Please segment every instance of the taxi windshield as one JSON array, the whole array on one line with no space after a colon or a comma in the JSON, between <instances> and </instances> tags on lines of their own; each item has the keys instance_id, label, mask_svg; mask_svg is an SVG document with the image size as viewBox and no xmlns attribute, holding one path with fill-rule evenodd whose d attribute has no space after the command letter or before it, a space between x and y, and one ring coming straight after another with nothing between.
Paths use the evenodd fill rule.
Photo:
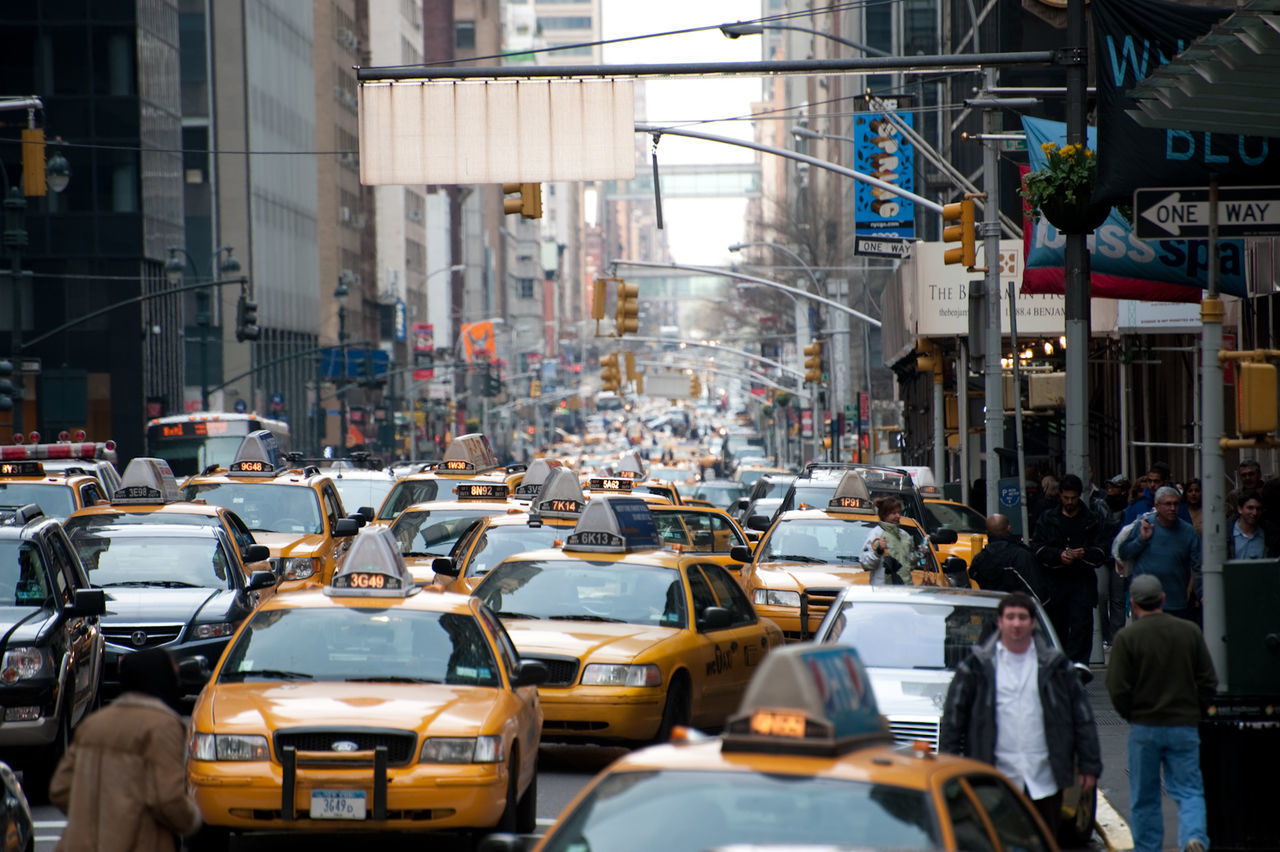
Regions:
<instances>
[{"instance_id":1,"label":"taxi windshield","mask_svg":"<svg viewBox=\"0 0 1280 852\"><path fill-rule=\"evenodd\" d=\"M342 505L350 510L366 507L376 508L381 505L395 483L389 475L381 474L379 478L346 475L333 477L334 484L338 491Z\"/></svg>"},{"instance_id":2,"label":"taxi windshield","mask_svg":"<svg viewBox=\"0 0 1280 852\"><path fill-rule=\"evenodd\" d=\"M319 500L313 488L258 482L231 482L227 483L201 483L184 486L183 500L203 499L209 504L221 506L234 511L252 531L260 531L296 534L318 534L324 531Z\"/></svg>"},{"instance_id":3,"label":"taxi windshield","mask_svg":"<svg viewBox=\"0 0 1280 852\"><path fill-rule=\"evenodd\" d=\"M820 480L816 482L806 482L796 481L792 504L792 508L814 508L825 509L835 492L838 482L834 480Z\"/></svg>"},{"instance_id":4,"label":"taxi windshield","mask_svg":"<svg viewBox=\"0 0 1280 852\"><path fill-rule=\"evenodd\" d=\"M855 646L867 668L891 668L953 671L975 646L986 640L996 629L997 620L996 599L986 604L966 604L944 601L933 603L855 600L848 600L833 619L823 641ZM1035 629L1049 642L1049 635L1042 613L1037 612Z\"/></svg>"},{"instance_id":5,"label":"taxi windshield","mask_svg":"<svg viewBox=\"0 0 1280 852\"><path fill-rule=\"evenodd\" d=\"M219 539L202 531L198 535L139 534L114 534L109 530L72 529L70 533L71 540L88 572L91 584L96 587L151 586L174 588L192 587L207 588L234 588L230 572L239 569L228 556Z\"/></svg>"},{"instance_id":6,"label":"taxi windshield","mask_svg":"<svg viewBox=\"0 0 1280 852\"><path fill-rule=\"evenodd\" d=\"M404 556L447 556L458 539L476 520L491 514L505 513L506 505L502 503L490 503L468 508L407 510L398 516L391 527L401 552Z\"/></svg>"},{"instance_id":7,"label":"taxi windshield","mask_svg":"<svg viewBox=\"0 0 1280 852\"><path fill-rule=\"evenodd\" d=\"M51 591L49 586L45 560L39 548L30 543L9 539L0 541L0 606L41 606L50 599Z\"/></svg>"},{"instance_id":8,"label":"taxi windshield","mask_svg":"<svg viewBox=\"0 0 1280 852\"><path fill-rule=\"evenodd\" d=\"M380 506L377 516L380 520L392 520L411 505L438 500L454 500L456 486L462 484L493 484L495 479L435 478L426 479L405 479L396 483Z\"/></svg>"},{"instance_id":9,"label":"taxi windshield","mask_svg":"<svg viewBox=\"0 0 1280 852\"><path fill-rule=\"evenodd\" d=\"M806 844L845 847L856 840L858 847L921 850L938 848L942 841L925 792L890 785L796 775L739 772L655 770L615 773L602 780L552 834L543 847L544 852L578 852L582 850L692 852L741 844L756 846Z\"/></svg>"},{"instance_id":10,"label":"taxi windshield","mask_svg":"<svg viewBox=\"0 0 1280 852\"><path fill-rule=\"evenodd\" d=\"M682 628L686 626L685 593L678 570L663 567L577 560L514 560L502 563L492 570L474 593L501 617L612 622Z\"/></svg>"},{"instance_id":11,"label":"taxi windshield","mask_svg":"<svg viewBox=\"0 0 1280 852\"><path fill-rule=\"evenodd\" d=\"M654 521L664 542L668 544L679 544L694 552L727 553L735 546L746 545L746 541L725 516L714 513L691 511L686 509L659 507L653 511Z\"/></svg>"},{"instance_id":12,"label":"taxi windshield","mask_svg":"<svg viewBox=\"0 0 1280 852\"><path fill-rule=\"evenodd\" d=\"M440 683L492 687L501 685L496 660L481 628L471 613L442 613L369 606L316 609L274 609L258 611L228 651L218 676L219 683L294 680L322 682L348 682Z\"/></svg>"},{"instance_id":13,"label":"taxi windshield","mask_svg":"<svg viewBox=\"0 0 1280 852\"><path fill-rule=\"evenodd\" d=\"M67 518L76 508L72 491L68 485L52 482L32 480L34 481L14 481L0 482L0 506L20 507L32 503L38 504L45 515L60 520Z\"/></svg>"},{"instance_id":14,"label":"taxi windshield","mask_svg":"<svg viewBox=\"0 0 1280 852\"><path fill-rule=\"evenodd\" d=\"M930 529L937 529L943 525L960 533L986 533L985 518L978 512L963 504L927 502L924 505L926 516L926 520L930 522Z\"/></svg>"},{"instance_id":15,"label":"taxi windshield","mask_svg":"<svg viewBox=\"0 0 1280 852\"><path fill-rule=\"evenodd\" d=\"M174 525L216 527L222 526L222 520L218 515L193 512L182 512L120 511L107 514L81 515L66 521L64 525L69 533L74 529L97 528L116 526L161 525Z\"/></svg>"},{"instance_id":16,"label":"taxi windshield","mask_svg":"<svg viewBox=\"0 0 1280 852\"><path fill-rule=\"evenodd\" d=\"M759 561L784 561L820 563L858 563L864 545L868 538L881 529L877 521L869 520L847 520L836 518L798 518L782 518L774 527L762 545ZM903 526L912 536L914 544L919 545L923 540L918 528Z\"/></svg>"},{"instance_id":17,"label":"taxi windshield","mask_svg":"<svg viewBox=\"0 0 1280 852\"><path fill-rule=\"evenodd\" d=\"M747 494L747 486L732 482L714 482L700 484L693 489L691 496L695 498L704 499L721 508L726 508L734 501Z\"/></svg>"},{"instance_id":18,"label":"taxi windshield","mask_svg":"<svg viewBox=\"0 0 1280 852\"><path fill-rule=\"evenodd\" d=\"M507 558L523 552L552 547L557 538L564 538L572 530L543 524L540 528L524 525L490 526L478 539L466 566L466 576L484 576L497 564Z\"/></svg>"}]
</instances>

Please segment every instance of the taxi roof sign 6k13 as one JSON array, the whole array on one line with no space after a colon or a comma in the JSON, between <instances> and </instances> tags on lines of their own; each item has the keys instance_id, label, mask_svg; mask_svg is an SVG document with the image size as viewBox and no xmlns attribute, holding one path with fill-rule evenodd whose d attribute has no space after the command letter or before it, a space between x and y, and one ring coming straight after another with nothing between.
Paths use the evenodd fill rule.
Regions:
<instances>
[{"instance_id":1,"label":"taxi roof sign 6k13","mask_svg":"<svg viewBox=\"0 0 1280 852\"><path fill-rule=\"evenodd\" d=\"M175 502L181 499L175 477L168 462L164 459L139 457L130 461L122 476L122 486L113 493L111 503L116 504L150 504Z\"/></svg>"},{"instance_id":2,"label":"taxi roof sign 6k13","mask_svg":"<svg viewBox=\"0 0 1280 852\"><path fill-rule=\"evenodd\" d=\"M400 551L393 533L385 526L364 527L355 538L342 565L334 576L331 585L324 588L324 593L330 596L353 597L406 597L419 591Z\"/></svg>"},{"instance_id":3,"label":"taxi roof sign 6k13","mask_svg":"<svg viewBox=\"0 0 1280 852\"><path fill-rule=\"evenodd\" d=\"M730 717L723 736L723 751L774 752L778 751L835 756L872 742L892 742L892 735L879 711L868 675L855 649L842 645L793 645L771 651L762 661L745 692L738 713Z\"/></svg>"},{"instance_id":4,"label":"taxi roof sign 6k13","mask_svg":"<svg viewBox=\"0 0 1280 852\"><path fill-rule=\"evenodd\" d=\"M273 476L280 465L281 455L274 434L267 430L257 430L250 433L243 438L229 470L236 473Z\"/></svg>"},{"instance_id":5,"label":"taxi roof sign 6k13","mask_svg":"<svg viewBox=\"0 0 1280 852\"><path fill-rule=\"evenodd\" d=\"M637 498L612 496L593 498L584 510L573 532L561 548L566 551L626 553L630 551L661 548L662 541L648 504Z\"/></svg>"}]
</instances>

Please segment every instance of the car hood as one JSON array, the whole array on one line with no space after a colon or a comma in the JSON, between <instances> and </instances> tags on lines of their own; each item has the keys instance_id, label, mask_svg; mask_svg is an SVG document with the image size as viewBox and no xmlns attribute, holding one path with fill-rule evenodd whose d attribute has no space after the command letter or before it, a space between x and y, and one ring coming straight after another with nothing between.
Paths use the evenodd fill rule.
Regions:
<instances>
[{"instance_id":1,"label":"car hood","mask_svg":"<svg viewBox=\"0 0 1280 852\"><path fill-rule=\"evenodd\" d=\"M319 556L326 540L324 534L301 534L261 531L254 530L253 535L255 541L268 547L272 557L308 557Z\"/></svg>"},{"instance_id":2,"label":"car hood","mask_svg":"<svg viewBox=\"0 0 1280 852\"><path fill-rule=\"evenodd\" d=\"M233 591L209 588L119 587L105 588L107 595L106 611L102 620L103 624L123 623L134 624L146 622L187 622L209 602L220 595L235 596Z\"/></svg>"},{"instance_id":3,"label":"car hood","mask_svg":"<svg viewBox=\"0 0 1280 852\"><path fill-rule=\"evenodd\" d=\"M940 717L948 688L954 673L948 670L932 670L867 667L880 713L891 719L898 717Z\"/></svg>"},{"instance_id":4,"label":"car hood","mask_svg":"<svg viewBox=\"0 0 1280 852\"><path fill-rule=\"evenodd\" d=\"M201 702L211 702L212 722L220 732L246 732L263 733L289 727L340 727L351 726L419 729L429 725L433 732L455 732L474 735L493 709L497 691L491 687L433 684L340 683L328 682L311 683L292 681L281 683L252 682L244 683L220 683L207 690Z\"/></svg>"},{"instance_id":5,"label":"car hood","mask_svg":"<svg viewBox=\"0 0 1280 852\"><path fill-rule=\"evenodd\" d=\"M55 616L53 609L31 606L0 606L0 636L8 634L8 645L36 642Z\"/></svg>"},{"instance_id":6,"label":"car hood","mask_svg":"<svg viewBox=\"0 0 1280 852\"><path fill-rule=\"evenodd\" d=\"M584 660L589 658L615 662L627 662L657 644L678 634L678 630L673 628L627 624L517 619L507 619L503 623L521 655L537 656L541 654L568 655Z\"/></svg>"},{"instance_id":7,"label":"car hood","mask_svg":"<svg viewBox=\"0 0 1280 852\"><path fill-rule=\"evenodd\" d=\"M858 564L828 564L789 562L772 562L755 566L754 571L760 587L781 590L800 590L806 588L843 587L856 583L865 583L870 575Z\"/></svg>"}]
</instances>

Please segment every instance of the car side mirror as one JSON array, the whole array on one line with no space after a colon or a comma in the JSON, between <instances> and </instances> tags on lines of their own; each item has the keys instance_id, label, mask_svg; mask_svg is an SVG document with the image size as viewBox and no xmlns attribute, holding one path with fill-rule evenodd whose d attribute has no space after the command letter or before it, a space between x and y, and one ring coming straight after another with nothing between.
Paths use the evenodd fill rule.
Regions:
<instances>
[{"instance_id":1,"label":"car side mirror","mask_svg":"<svg viewBox=\"0 0 1280 852\"><path fill-rule=\"evenodd\" d=\"M1092 680L1094 676L1092 671L1088 665L1080 662L1072 663L1072 669L1075 671L1083 685L1088 685Z\"/></svg>"},{"instance_id":2,"label":"car side mirror","mask_svg":"<svg viewBox=\"0 0 1280 852\"><path fill-rule=\"evenodd\" d=\"M702 612L698 627L703 629L712 630L728 628L732 623L732 615L727 608L716 606L708 606Z\"/></svg>"},{"instance_id":3,"label":"car side mirror","mask_svg":"<svg viewBox=\"0 0 1280 852\"><path fill-rule=\"evenodd\" d=\"M270 561L270 550L266 545L258 544L251 544L246 549L244 553L244 561L248 564Z\"/></svg>"},{"instance_id":4,"label":"car side mirror","mask_svg":"<svg viewBox=\"0 0 1280 852\"><path fill-rule=\"evenodd\" d=\"M730 559L736 562L746 563L751 561L752 557L752 550L749 546L743 545L734 545L730 551Z\"/></svg>"},{"instance_id":5,"label":"car side mirror","mask_svg":"<svg viewBox=\"0 0 1280 852\"><path fill-rule=\"evenodd\" d=\"M432 560L431 567L433 572L437 575L452 577L457 577L459 573L459 569L452 558L448 557L437 557Z\"/></svg>"},{"instance_id":6,"label":"car side mirror","mask_svg":"<svg viewBox=\"0 0 1280 852\"><path fill-rule=\"evenodd\" d=\"M355 522L358 528L365 526L368 522L363 515L358 512L354 512L346 516L346 518Z\"/></svg>"},{"instance_id":7,"label":"car side mirror","mask_svg":"<svg viewBox=\"0 0 1280 852\"><path fill-rule=\"evenodd\" d=\"M267 570L254 571L250 574L246 588L247 591L252 591L274 587L278 579L273 571Z\"/></svg>"},{"instance_id":8,"label":"car side mirror","mask_svg":"<svg viewBox=\"0 0 1280 852\"><path fill-rule=\"evenodd\" d=\"M211 675L211 671L208 660L204 655L197 654L191 657L183 659L178 664L179 681L187 681L198 680L207 681Z\"/></svg>"},{"instance_id":9,"label":"car side mirror","mask_svg":"<svg viewBox=\"0 0 1280 852\"><path fill-rule=\"evenodd\" d=\"M768 530L770 526L770 517L760 514L756 514L748 517L746 526L750 529L763 532Z\"/></svg>"},{"instance_id":10,"label":"car side mirror","mask_svg":"<svg viewBox=\"0 0 1280 852\"><path fill-rule=\"evenodd\" d=\"M493 833L482 838L476 848L478 852L522 852L526 849L525 840L521 835L505 833Z\"/></svg>"},{"instance_id":11,"label":"car side mirror","mask_svg":"<svg viewBox=\"0 0 1280 852\"><path fill-rule=\"evenodd\" d=\"M944 527L930 534L929 538L932 543L936 545L948 545L957 543L958 537L956 530Z\"/></svg>"},{"instance_id":12,"label":"car side mirror","mask_svg":"<svg viewBox=\"0 0 1280 852\"><path fill-rule=\"evenodd\" d=\"M348 537L356 535L361 525L360 523L351 518L340 518L336 523L332 535L335 537Z\"/></svg>"},{"instance_id":13,"label":"car side mirror","mask_svg":"<svg viewBox=\"0 0 1280 852\"><path fill-rule=\"evenodd\" d=\"M540 660L527 659L519 661L513 680L513 686L519 687L524 686L536 686L545 682L549 676L549 671L545 663Z\"/></svg>"},{"instance_id":14,"label":"car side mirror","mask_svg":"<svg viewBox=\"0 0 1280 852\"><path fill-rule=\"evenodd\" d=\"M102 589L79 589L74 592L74 597L72 603L63 608L63 612L70 617L83 617L98 616L106 613L106 592Z\"/></svg>"},{"instance_id":15,"label":"car side mirror","mask_svg":"<svg viewBox=\"0 0 1280 852\"><path fill-rule=\"evenodd\" d=\"M370 523L374 520L376 512L374 507L364 506L358 508L354 514L358 514L364 519L366 523Z\"/></svg>"}]
</instances>

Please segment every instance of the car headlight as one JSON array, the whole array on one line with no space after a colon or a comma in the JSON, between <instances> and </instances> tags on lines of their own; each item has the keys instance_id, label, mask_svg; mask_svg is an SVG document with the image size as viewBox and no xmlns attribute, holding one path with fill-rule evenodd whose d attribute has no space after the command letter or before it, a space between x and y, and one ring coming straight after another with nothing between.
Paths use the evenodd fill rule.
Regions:
<instances>
[{"instance_id":1,"label":"car headlight","mask_svg":"<svg viewBox=\"0 0 1280 852\"><path fill-rule=\"evenodd\" d=\"M481 736L473 738L456 738L436 737L428 738L424 741L420 756L420 762L427 763L497 763L503 760L503 745L501 736Z\"/></svg>"},{"instance_id":2,"label":"car headlight","mask_svg":"<svg viewBox=\"0 0 1280 852\"><path fill-rule=\"evenodd\" d=\"M758 588L753 591L753 603L759 605L799 608L800 604L800 594L795 591L778 590Z\"/></svg>"},{"instance_id":3,"label":"car headlight","mask_svg":"<svg viewBox=\"0 0 1280 852\"><path fill-rule=\"evenodd\" d=\"M204 623L195 625L192 632L195 639L208 639L229 636L235 631L235 625L230 622L217 622L215 623Z\"/></svg>"},{"instance_id":4,"label":"car headlight","mask_svg":"<svg viewBox=\"0 0 1280 852\"><path fill-rule=\"evenodd\" d=\"M298 580L307 579L315 575L318 570L318 560L311 557L289 557L280 559L279 564L281 578L285 580Z\"/></svg>"},{"instance_id":5,"label":"car headlight","mask_svg":"<svg viewBox=\"0 0 1280 852\"><path fill-rule=\"evenodd\" d=\"M193 734L189 747L189 755L193 760L208 761L266 761L270 759L269 749L266 737L261 735L210 734L197 732Z\"/></svg>"},{"instance_id":6,"label":"car headlight","mask_svg":"<svg viewBox=\"0 0 1280 852\"><path fill-rule=\"evenodd\" d=\"M35 678L51 674L54 668L46 650L37 647L19 646L6 651L0 664L0 679L5 683L11 684L21 680Z\"/></svg>"},{"instance_id":7,"label":"car headlight","mask_svg":"<svg viewBox=\"0 0 1280 852\"><path fill-rule=\"evenodd\" d=\"M637 665L613 664L590 664L585 667L581 681L583 685L649 687L661 686L662 676L659 666L651 664Z\"/></svg>"}]
</instances>

